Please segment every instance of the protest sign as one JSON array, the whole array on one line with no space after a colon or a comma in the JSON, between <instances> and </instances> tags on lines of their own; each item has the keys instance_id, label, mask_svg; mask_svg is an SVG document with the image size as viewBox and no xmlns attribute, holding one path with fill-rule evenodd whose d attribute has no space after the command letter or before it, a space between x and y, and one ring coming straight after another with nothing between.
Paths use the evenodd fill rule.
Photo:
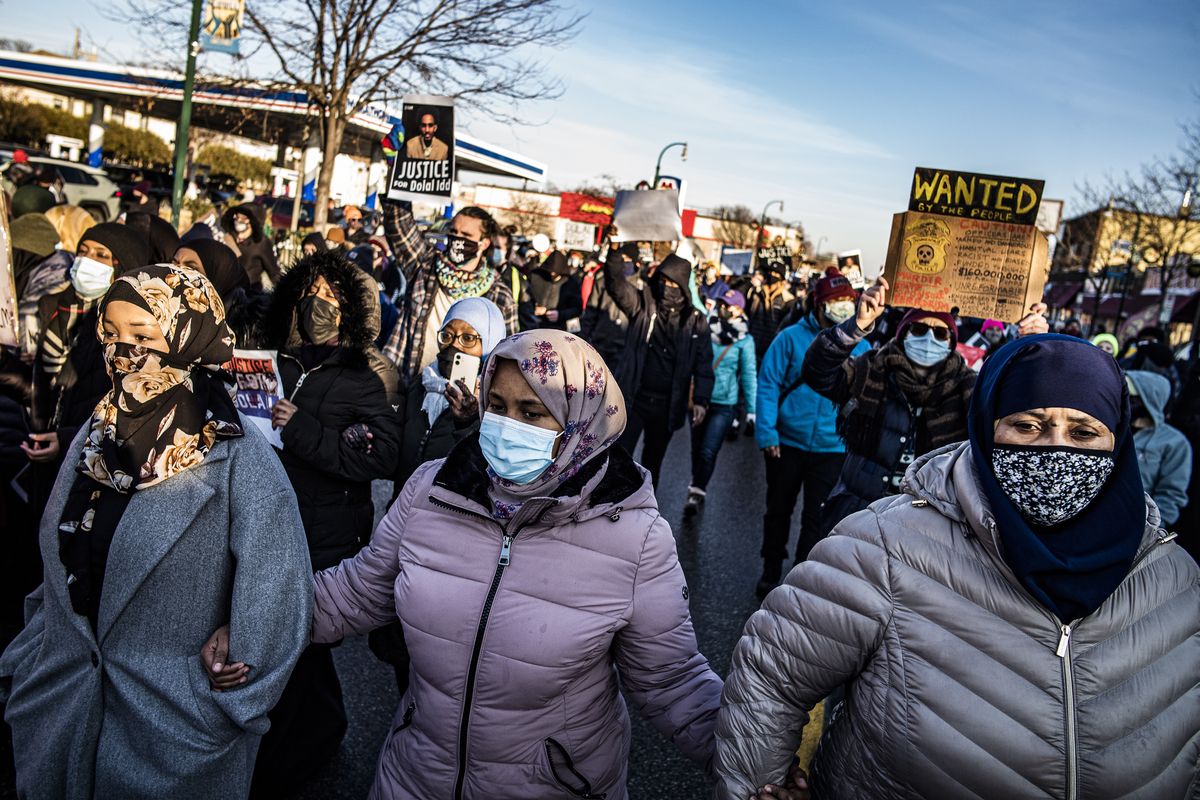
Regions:
<instances>
[{"instance_id":1,"label":"protest sign","mask_svg":"<svg viewBox=\"0 0 1200 800\"><path fill-rule=\"evenodd\" d=\"M861 290L865 288L866 282L862 272L861 257L861 250L856 249L837 254L837 268L849 282L854 289Z\"/></svg>"},{"instance_id":2,"label":"protest sign","mask_svg":"<svg viewBox=\"0 0 1200 800\"><path fill-rule=\"evenodd\" d=\"M274 406L283 396L283 386L278 368L276 351L266 350L247 350L235 349L231 367L238 386L236 405L241 413L245 414L276 448L283 449L280 432L271 425L271 413Z\"/></svg>"},{"instance_id":3,"label":"protest sign","mask_svg":"<svg viewBox=\"0 0 1200 800\"><path fill-rule=\"evenodd\" d=\"M773 241L761 244L756 251L756 269L760 271L771 269L788 273L793 270L794 262L793 254L782 238L777 236Z\"/></svg>"},{"instance_id":4,"label":"protest sign","mask_svg":"<svg viewBox=\"0 0 1200 800\"><path fill-rule=\"evenodd\" d=\"M907 210L949 216L1022 225L1035 225L1039 207L1044 185L1044 181L917 167Z\"/></svg>"},{"instance_id":5,"label":"protest sign","mask_svg":"<svg viewBox=\"0 0 1200 800\"><path fill-rule=\"evenodd\" d=\"M615 202L613 220L618 230L612 241L619 242L637 241L660 242L678 241L682 239L682 225L677 192L670 190L635 190L618 192Z\"/></svg>"},{"instance_id":6,"label":"protest sign","mask_svg":"<svg viewBox=\"0 0 1200 800\"><path fill-rule=\"evenodd\" d=\"M889 301L892 305L948 312L956 308L962 316L1017 322L1033 303L1040 301L1048 273L1048 241L1035 226L1043 181L917 168L908 211L894 216L884 275L891 287Z\"/></svg>"},{"instance_id":7,"label":"protest sign","mask_svg":"<svg viewBox=\"0 0 1200 800\"><path fill-rule=\"evenodd\" d=\"M396 155L389 178L387 195L390 199L425 201L448 206L452 201L455 158L455 110L452 98L429 96L406 96L403 101L401 118L405 139Z\"/></svg>"},{"instance_id":8,"label":"protest sign","mask_svg":"<svg viewBox=\"0 0 1200 800\"><path fill-rule=\"evenodd\" d=\"M557 227L556 237L559 249L566 250L578 250L586 252L590 252L596 248L597 226L589 223L579 222L563 219L559 219Z\"/></svg>"},{"instance_id":9,"label":"protest sign","mask_svg":"<svg viewBox=\"0 0 1200 800\"><path fill-rule=\"evenodd\" d=\"M17 296L13 272L12 241L8 223L9 212L7 197L0 191L0 345L14 347L18 346L19 341Z\"/></svg>"}]
</instances>

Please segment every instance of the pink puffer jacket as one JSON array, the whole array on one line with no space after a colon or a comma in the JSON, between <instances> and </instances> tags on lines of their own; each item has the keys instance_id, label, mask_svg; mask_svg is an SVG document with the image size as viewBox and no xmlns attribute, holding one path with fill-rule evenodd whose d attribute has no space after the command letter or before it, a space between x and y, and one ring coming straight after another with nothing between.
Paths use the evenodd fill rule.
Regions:
<instances>
[{"instance_id":1,"label":"pink puffer jacket","mask_svg":"<svg viewBox=\"0 0 1200 800\"><path fill-rule=\"evenodd\" d=\"M621 688L652 724L697 763L709 769L722 682L698 651L688 606L688 592L669 525L659 515L648 475L615 447L602 468L587 470L563 486L567 496L529 500L505 529L488 515L484 462L474 438L461 443L446 460L426 463L413 475L365 549L354 558L315 575L314 641L328 642L376 628L400 616L411 657L411 680L381 754L371 798L406 798L625 798L630 728Z\"/></svg>"}]
</instances>

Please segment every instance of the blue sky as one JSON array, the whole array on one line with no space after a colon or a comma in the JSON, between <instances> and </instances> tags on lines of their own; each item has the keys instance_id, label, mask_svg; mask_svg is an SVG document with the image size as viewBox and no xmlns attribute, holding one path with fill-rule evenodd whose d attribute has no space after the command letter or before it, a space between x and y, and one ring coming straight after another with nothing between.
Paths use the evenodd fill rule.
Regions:
<instances>
[{"instance_id":1,"label":"blue sky","mask_svg":"<svg viewBox=\"0 0 1200 800\"><path fill-rule=\"evenodd\" d=\"M1077 203L1076 186L1172 152L1179 142L1179 122L1200 116L1200 2L1185 0L1139 4L1116 2L897 3L891 2L792 3L644 2L612 0L591 6L581 34L569 47L537 54L567 87L561 99L520 109L535 125L512 128L476 117L467 124L473 134L546 162L556 185L568 185L608 172L631 182L650 176L660 147L669 141L689 140L689 160L681 164L677 150L667 155L663 171L688 179L688 205L746 204L758 212L768 200L784 199L787 218L801 221L812 238L826 237L826 249L863 248L868 272L883 260L892 213L903 209L913 167L919 165L1046 179L1046 196L1067 199L1067 215L1085 210ZM148 60L120 27L102 19L87 0L56 2L57 30L46 30L45 5L24 0L5 2L6 33L54 50L68 47L76 24L111 56Z\"/></svg>"}]
</instances>

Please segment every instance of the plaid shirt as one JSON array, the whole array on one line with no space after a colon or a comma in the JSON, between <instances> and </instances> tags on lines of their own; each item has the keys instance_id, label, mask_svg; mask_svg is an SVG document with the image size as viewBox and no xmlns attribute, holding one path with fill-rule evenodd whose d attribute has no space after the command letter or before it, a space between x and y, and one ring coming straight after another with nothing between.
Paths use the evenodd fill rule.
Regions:
<instances>
[{"instance_id":1,"label":"plaid shirt","mask_svg":"<svg viewBox=\"0 0 1200 800\"><path fill-rule=\"evenodd\" d=\"M416 224L409 204L384 200L383 211L386 236L397 263L407 281L408 291L400 311L400 317L383 349L383 354L397 366L403 386L407 386L416 379L424 365L419 363L424 349L427 325L438 289L435 267L436 252L427 242ZM518 308L510 286L496 274L493 284L482 296L495 303L501 312L508 335L518 332Z\"/></svg>"}]
</instances>

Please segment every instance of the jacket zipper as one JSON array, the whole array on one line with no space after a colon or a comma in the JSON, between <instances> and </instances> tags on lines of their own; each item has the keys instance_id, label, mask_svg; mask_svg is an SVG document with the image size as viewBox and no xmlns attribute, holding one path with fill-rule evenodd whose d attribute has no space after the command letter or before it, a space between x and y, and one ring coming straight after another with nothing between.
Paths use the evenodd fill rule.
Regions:
<instances>
[{"instance_id":1,"label":"jacket zipper","mask_svg":"<svg viewBox=\"0 0 1200 800\"><path fill-rule=\"evenodd\" d=\"M1056 649L1056 655L1062 662L1064 717L1067 753L1067 800L1078 800L1077 774L1078 762L1077 743L1077 721L1074 695L1073 672L1070 649L1070 638L1077 620L1071 624L1061 624L1053 614L1046 612L1047 617L1059 626L1059 637ZM1155 547L1173 540L1178 536L1160 528L1156 540L1148 545L1137 554L1129 569L1130 574L1140 565ZM994 540L996 536L996 526L994 520L988 520L988 528Z\"/></svg>"},{"instance_id":2,"label":"jacket zipper","mask_svg":"<svg viewBox=\"0 0 1200 800\"><path fill-rule=\"evenodd\" d=\"M301 364L301 374L291 393L287 398L290 402L294 400L307 378L311 373L317 371L322 368L325 364L319 364L311 370L305 371ZM281 354L281 357L288 358L294 361L299 365L299 361L290 356Z\"/></svg>"},{"instance_id":3,"label":"jacket zipper","mask_svg":"<svg viewBox=\"0 0 1200 800\"><path fill-rule=\"evenodd\" d=\"M477 671L482 649L482 643L494 601L505 570L511 563L511 552L513 541L521 530L540 521L544 514L557 503L552 503L541 510L535 518L523 524L511 534L494 520L479 513L458 507L430 495L429 500L436 506L487 521L497 525L502 531L502 544L494 573L478 624L464 692L462 719L459 728L458 755L458 767L453 796L456 800L462 800L467 760L467 739Z\"/></svg>"},{"instance_id":4,"label":"jacket zipper","mask_svg":"<svg viewBox=\"0 0 1200 800\"><path fill-rule=\"evenodd\" d=\"M1057 656L1061 659L1064 691L1063 697L1067 755L1067 800L1077 800L1077 724L1075 708L1073 678L1070 647L1071 626L1064 624L1060 629L1061 633L1056 652Z\"/></svg>"}]
</instances>

